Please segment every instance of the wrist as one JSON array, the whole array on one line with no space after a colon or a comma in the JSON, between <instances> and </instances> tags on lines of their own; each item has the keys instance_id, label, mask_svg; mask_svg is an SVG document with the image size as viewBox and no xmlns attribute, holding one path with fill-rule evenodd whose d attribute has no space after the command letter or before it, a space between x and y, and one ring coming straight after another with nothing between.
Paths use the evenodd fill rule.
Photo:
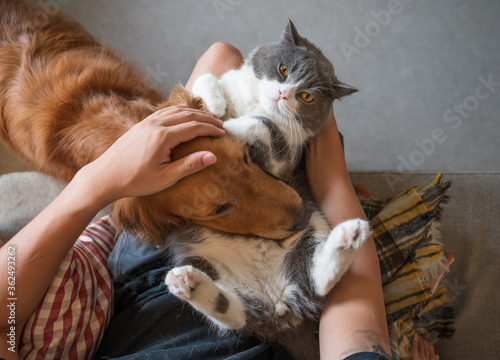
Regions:
<instances>
[{"instance_id":1,"label":"wrist","mask_svg":"<svg viewBox=\"0 0 500 360\"><path fill-rule=\"evenodd\" d=\"M100 181L94 172L91 165L87 165L78 171L77 173L68 185L67 189L68 201L72 203L75 207L81 211L98 212L107 206L115 200L112 192L105 188L103 181Z\"/></svg>"}]
</instances>

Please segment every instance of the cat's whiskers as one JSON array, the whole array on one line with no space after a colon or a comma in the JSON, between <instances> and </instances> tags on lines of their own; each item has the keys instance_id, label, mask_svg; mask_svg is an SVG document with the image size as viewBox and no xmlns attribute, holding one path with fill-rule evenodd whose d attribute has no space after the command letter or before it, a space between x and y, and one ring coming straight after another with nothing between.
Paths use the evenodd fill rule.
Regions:
<instances>
[{"instance_id":1,"label":"cat's whiskers","mask_svg":"<svg viewBox=\"0 0 500 360\"><path fill-rule=\"evenodd\" d=\"M296 137L294 147L294 161L296 161L295 157L300 155L302 151L302 147L304 143L302 128L300 124L300 119L299 115L295 112L293 121L293 125L296 130L295 129Z\"/></svg>"},{"instance_id":2,"label":"cat's whiskers","mask_svg":"<svg viewBox=\"0 0 500 360\"><path fill-rule=\"evenodd\" d=\"M284 118L285 121L281 122L286 128L290 129L289 131L285 131L281 126L277 126L278 130L279 130L279 134L276 135L276 139L279 136L286 140L287 143L286 146L281 149L277 152L277 155L281 155L284 151L287 151L285 157L289 157L290 148L290 144L289 137L292 131L286 116Z\"/></svg>"},{"instance_id":3,"label":"cat's whiskers","mask_svg":"<svg viewBox=\"0 0 500 360\"><path fill-rule=\"evenodd\" d=\"M292 115L292 111L288 108L290 107L287 101L279 103L279 99L274 100L271 96L271 101L276 101L276 106L277 118L282 120L278 122L283 125L277 127L280 133L279 135L286 140L287 143L285 147L276 153L280 155L286 150L284 157L290 157L290 152L295 149L294 143L296 140L297 136L295 133L296 130L292 123L294 121L289 119ZM274 94L276 90L276 87L270 83L263 83L265 93L270 94ZM285 131L288 129L290 131ZM293 139L291 141L290 137Z\"/></svg>"},{"instance_id":4,"label":"cat's whiskers","mask_svg":"<svg viewBox=\"0 0 500 360\"><path fill-rule=\"evenodd\" d=\"M289 112L287 108L287 103L285 103L280 110L282 114L281 118L283 119L282 124L289 130L287 131L283 130L280 126L280 131L283 137L286 141L287 143L285 147L285 148L281 150L283 151L287 150L286 157L288 157L290 153L290 136L293 136L293 130L291 126L290 122L288 118L288 114Z\"/></svg>"}]
</instances>

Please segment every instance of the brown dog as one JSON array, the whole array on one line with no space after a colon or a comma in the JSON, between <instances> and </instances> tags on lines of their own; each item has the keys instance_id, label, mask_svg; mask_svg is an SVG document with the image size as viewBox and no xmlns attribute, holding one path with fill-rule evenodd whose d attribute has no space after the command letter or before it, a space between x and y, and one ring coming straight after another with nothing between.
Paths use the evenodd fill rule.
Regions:
<instances>
[{"instance_id":1,"label":"brown dog","mask_svg":"<svg viewBox=\"0 0 500 360\"><path fill-rule=\"evenodd\" d=\"M39 170L69 181L80 168L97 158L132 126L160 108L181 103L197 108L203 107L200 99L194 99L184 88L177 88L166 103L162 103L162 96L147 84L139 72L128 64L114 51L101 45L76 22L64 14L32 4L14 0L0 0L0 136L7 146ZM267 175L245 155L247 151L243 143L230 133L220 138L199 138L179 145L173 150L172 161L198 150L209 150L217 156L217 164L184 179L162 192L151 196L118 200L113 207L113 218L117 227L131 231L145 240L161 244L171 229L187 221L229 232L281 239L303 228L309 222L302 201L295 191L283 183Z\"/></svg>"}]
</instances>

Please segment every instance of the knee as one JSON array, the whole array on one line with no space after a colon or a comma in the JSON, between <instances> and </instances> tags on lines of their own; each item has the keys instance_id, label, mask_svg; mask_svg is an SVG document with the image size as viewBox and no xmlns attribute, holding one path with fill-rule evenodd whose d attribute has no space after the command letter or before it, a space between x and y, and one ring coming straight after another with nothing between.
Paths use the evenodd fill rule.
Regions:
<instances>
[{"instance_id":1,"label":"knee","mask_svg":"<svg viewBox=\"0 0 500 360\"><path fill-rule=\"evenodd\" d=\"M227 43L223 42L216 42L210 46L206 53L206 54L215 59L221 62L226 63L232 67L238 67L242 64L244 59L240 51L235 47Z\"/></svg>"}]
</instances>

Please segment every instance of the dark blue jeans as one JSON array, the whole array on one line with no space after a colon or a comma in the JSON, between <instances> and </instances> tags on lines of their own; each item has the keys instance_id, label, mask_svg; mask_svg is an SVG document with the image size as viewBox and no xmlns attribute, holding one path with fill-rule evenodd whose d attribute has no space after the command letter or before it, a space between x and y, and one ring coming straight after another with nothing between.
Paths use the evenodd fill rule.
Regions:
<instances>
[{"instance_id":1,"label":"dark blue jeans","mask_svg":"<svg viewBox=\"0 0 500 360\"><path fill-rule=\"evenodd\" d=\"M344 359L345 360L388 360L388 358L382 355L376 353L370 352L361 352L359 353L353 354Z\"/></svg>"}]
</instances>

